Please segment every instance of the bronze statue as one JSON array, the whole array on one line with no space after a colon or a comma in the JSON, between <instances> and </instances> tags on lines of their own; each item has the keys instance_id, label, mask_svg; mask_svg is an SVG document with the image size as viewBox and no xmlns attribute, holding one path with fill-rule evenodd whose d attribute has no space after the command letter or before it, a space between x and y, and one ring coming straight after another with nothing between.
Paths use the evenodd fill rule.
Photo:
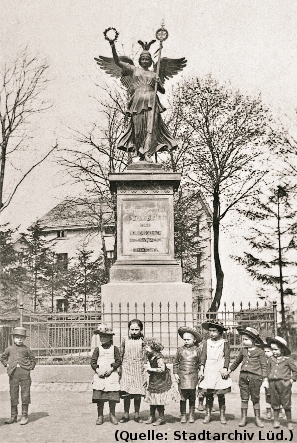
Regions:
<instances>
[{"instance_id":1,"label":"bronze statue","mask_svg":"<svg viewBox=\"0 0 297 443\"><path fill-rule=\"evenodd\" d=\"M185 58L175 59L165 58L161 58L162 41L167 38L168 34L163 27L157 31L156 36L160 43L159 54L157 63L153 63L152 57L149 51L150 47L156 40L147 43L139 42L143 49L139 59L139 67L135 66L131 58L124 56L118 56L115 46L118 33L113 27L105 31L105 37L110 43L112 50L113 58L101 56L95 59L100 68L113 77L120 78L123 85L127 88L130 98L127 107L127 113L130 118L129 124L127 129L118 142L118 149L136 153L142 160L151 161L150 158L154 153L165 150L171 150L176 148L177 144L170 133L161 116L165 109L160 102L157 94L157 90L164 95L165 91L163 86L165 79L171 78L186 66L186 62ZM112 39L107 36L107 32L111 30L116 32L115 37ZM153 70L148 69L153 65Z\"/></svg>"}]
</instances>

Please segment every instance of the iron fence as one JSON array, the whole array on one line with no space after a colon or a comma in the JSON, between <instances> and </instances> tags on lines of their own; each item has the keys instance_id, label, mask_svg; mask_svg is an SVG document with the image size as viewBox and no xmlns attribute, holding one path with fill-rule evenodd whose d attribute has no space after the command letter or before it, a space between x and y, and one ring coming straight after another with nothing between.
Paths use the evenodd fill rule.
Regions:
<instances>
[{"instance_id":1,"label":"iron fence","mask_svg":"<svg viewBox=\"0 0 297 443\"><path fill-rule=\"evenodd\" d=\"M144 336L149 337L154 337L161 341L164 347L164 354L169 360L175 355L177 347L181 346L182 342L178 335L178 327L185 325L194 326L204 334L201 324L212 316L221 322L228 328L225 337L229 342L233 353L240 347L240 338L235 327L239 325L255 327L259 331L262 338L276 334L277 328L276 317L277 319L276 302L269 306L256 304L254 308L249 304L245 310L241 303L237 309L234 303L229 310L225 304L222 310L214 313L192 311L188 312L185 303L175 304L149 303L121 304L116 304L103 305L101 313L60 313L48 315L42 314L30 317L23 322L23 326L29 330L28 344L38 358L43 359L50 357L83 356L89 356L91 351L91 341L93 334L99 323L106 323L111 326L114 332L114 344L119 347L122 341L127 334L129 321L134 318L140 319L144 325Z\"/></svg>"}]
</instances>

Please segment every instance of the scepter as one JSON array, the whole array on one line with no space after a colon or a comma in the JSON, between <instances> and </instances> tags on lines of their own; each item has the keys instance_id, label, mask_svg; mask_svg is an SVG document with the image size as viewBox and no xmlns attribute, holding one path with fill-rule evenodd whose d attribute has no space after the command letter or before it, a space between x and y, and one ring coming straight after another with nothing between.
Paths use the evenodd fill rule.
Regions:
<instances>
[{"instance_id":1,"label":"scepter","mask_svg":"<svg viewBox=\"0 0 297 443\"><path fill-rule=\"evenodd\" d=\"M158 83L157 81L155 82L154 93L152 112L152 118L150 123L150 127L148 128L146 141L145 144L148 148L148 153L152 145L152 137L154 125L155 117L155 110L156 106L157 94ZM168 37L168 32L164 27L164 23L162 23L161 28L159 28L156 32L156 38L160 43L158 51L158 56L156 74L157 79L159 76L160 67L161 53L163 46L163 41L165 41ZM155 154L156 160L157 163L157 153Z\"/></svg>"}]
</instances>

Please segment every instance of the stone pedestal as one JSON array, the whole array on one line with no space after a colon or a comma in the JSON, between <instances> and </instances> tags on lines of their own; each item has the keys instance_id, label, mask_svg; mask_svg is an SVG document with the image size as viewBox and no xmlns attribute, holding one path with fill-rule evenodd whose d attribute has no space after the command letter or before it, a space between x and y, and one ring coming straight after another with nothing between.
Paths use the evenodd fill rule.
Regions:
<instances>
[{"instance_id":1,"label":"stone pedestal","mask_svg":"<svg viewBox=\"0 0 297 443\"><path fill-rule=\"evenodd\" d=\"M183 319L183 323L192 323L192 290L191 285L182 282L182 270L180 264L174 257L174 230L173 207L173 193L178 188L180 181L180 174L165 171L156 163L139 162L131 165L122 173L109 175L111 191L117 195L117 259L110 271L110 283L102 286L102 304L105 321L113 324L114 328L120 327L120 323L137 316L142 320L147 314L163 317L159 322L159 334L162 329L161 323L166 321L165 316L167 315L167 324L170 324L170 320L174 315L176 320ZM158 321L156 317L150 319L157 327Z\"/></svg>"}]
</instances>

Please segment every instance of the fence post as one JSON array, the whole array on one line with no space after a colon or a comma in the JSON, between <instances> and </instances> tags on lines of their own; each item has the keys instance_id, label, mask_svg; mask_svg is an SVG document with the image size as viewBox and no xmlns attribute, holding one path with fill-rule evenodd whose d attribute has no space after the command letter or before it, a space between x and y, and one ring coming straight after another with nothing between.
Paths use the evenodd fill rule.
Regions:
<instances>
[{"instance_id":1,"label":"fence post","mask_svg":"<svg viewBox=\"0 0 297 443\"><path fill-rule=\"evenodd\" d=\"M274 335L277 336L277 302L275 301L274 300L272 304L273 308L274 322Z\"/></svg>"},{"instance_id":2,"label":"fence post","mask_svg":"<svg viewBox=\"0 0 297 443\"><path fill-rule=\"evenodd\" d=\"M22 328L23 324L23 312L24 306L23 308L23 304L21 301L20 306L20 325Z\"/></svg>"}]
</instances>

